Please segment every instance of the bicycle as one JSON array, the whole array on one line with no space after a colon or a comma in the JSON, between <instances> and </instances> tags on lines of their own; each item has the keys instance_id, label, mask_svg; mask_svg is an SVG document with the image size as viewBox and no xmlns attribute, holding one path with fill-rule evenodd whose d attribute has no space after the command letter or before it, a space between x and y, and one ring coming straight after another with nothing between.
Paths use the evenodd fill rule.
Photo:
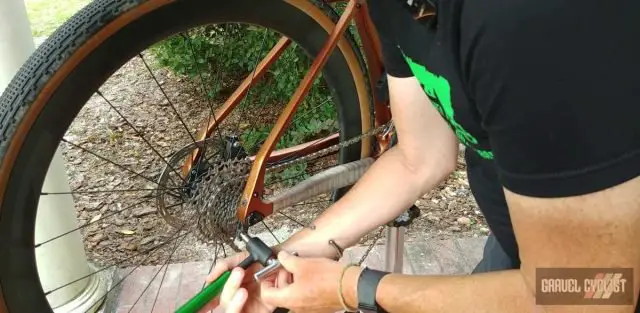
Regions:
<instances>
[{"instance_id":1,"label":"bicycle","mask_svg":"<svg viewBox=\"0 0 640 313\"><path fill-rule=\"evenodd\" d=\"M92 230L102 221L108 231L117 228L118 218L128 219L123 225L136 225L148 221L126 212L155 199L155 211L171 229L170 237L145 249L146 254L123 255L123 250L109 250L89 240L85 245L98 260L107 251L106 259L122 257L116 264L101 267L92 274L127 265L153 264L147 256L176 243L164 265L164 272L178 249L178 243L193 236L216 247L212 265L220 252L239 249L230 234L238 229L261 228L273 233L264 220L277 214L285 220L295 220L281 211L301 203L308 206L335 201L359 178L375 159L393 145L393 132L378 38L368 15L366 2L361 0L318 1L314 0L211 1L199 0L99 0L88 5L62 26L29 58L1 97L0 190L0 312L50 312L58 306L47 297L71 285L88 280L88 276L80 277L60 286L45 286L40 282L35 250L66 235L100 236L102 229ZM208 95L209 88L219 94L224 88L210 87L211 79L223 85L226 78L206 68L188 81L197 92L205 94L196 118L182 119L176 96L170 98L158 72L158 68L143 50L169 38L182 38L189 48L193 63L199 66L210 66L195 57L194 31L230 32L265 26L262 43L275 34L281 37L240 83L231 84L235 91L215 109L212 103L220 98ZM275 78L269 69L291 47L314 61L277 119L266 119L274 125L267 135L259 128L242 128L247 106L254 104L251 91ZM186 141L149 136L138 115L126 116L143 104L117 106L106 85L109 74L129 75L116 69L124 64L148 70L147 78L165 98L159 106L163 115L156 114L147 119L154 127L167 114L174 117L174 129L188 132ZM85 209L78 213L83 225L40 242L35 241L36 218L41 197L73 196L77 206L91 206L89 196L105 194L98 216ZM94 171L114 174L112 178L90 177L107 189L78 188L60 192L42 191L49 166L58 149L75 159L79 150L100 161L101 165L82 171L87 175ZM301 107L305 114L315 114L314 108L327 108L326 103L310 108L310 90L331 95L330 102L337 125L323 125L315 136L304 135L303 143L287 139ZM95 152L90 147L115 145L127 136L148 145L154 158L140 170L114 161L104 153ZM411 216L391 224L386 233L387 270L402 271L403 231ZM121 124L105 130L106 139L82 137L76 117L96 119L95 123L117 118ZM136 147L108 150L115 156L124 155L129 160L146 158ZM416 13L416 19L432 17L433 9L422 7ZM121 199L146 192L141 203ZM99 305L115 287L111 287L89 309ZM338 14L332 4L347 3L342 14ZM201 120L194 133L188 123ZM240 133L231 131L229 124L235 124ZM135 235L121 229L119 236ZM354 27L359 43L348 28ZM369 239L372 248L379 236ZM263 118L267 114L255 113L254 117ZM131 204L113 209L114 204ZM293 221L302 228L306 222ZM163 169L153 173L148 167ZM266 112L260 107L252 112ZM150 226L159 227L156 220ZM73 140L84 138L82 143Z\"/></svg>"}]
</instances>

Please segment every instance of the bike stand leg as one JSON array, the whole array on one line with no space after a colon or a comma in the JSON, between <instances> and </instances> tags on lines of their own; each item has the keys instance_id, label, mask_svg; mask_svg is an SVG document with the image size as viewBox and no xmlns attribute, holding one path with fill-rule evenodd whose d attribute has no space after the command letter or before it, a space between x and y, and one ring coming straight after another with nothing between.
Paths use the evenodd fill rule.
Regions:
<instances>
[{"instance_id":1,"label":"bike stand leg","mask_svg":"<svg viewBox=\"0 0 640 313\"><path fill-rule=\"evenodd\" d=\"M406 228L411 224L414 219L418 217L420 213L419 209L414 205L393 221L389 223L386 232L385 255L385 270L388 272L403 273L403 263Z\"/></svg>"},{"instance_id":2,"label":"bike stand leg","mask_svg":"<svg viewBox=\"0 0 640 313\"><path fill-rule=\"evenodd\" d=\"M386 252L385 263L387 272L402 273L403 271L404 240L406 228L401 226L400 227L388 226L386 232L386 239L385 248Z\"/></svg>"}]
</instances>

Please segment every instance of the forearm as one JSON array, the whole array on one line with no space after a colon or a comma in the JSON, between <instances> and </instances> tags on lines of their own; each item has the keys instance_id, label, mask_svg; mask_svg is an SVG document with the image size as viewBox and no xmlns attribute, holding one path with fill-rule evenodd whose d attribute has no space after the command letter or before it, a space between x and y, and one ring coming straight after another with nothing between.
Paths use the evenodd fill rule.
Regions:
<instances>
[{"instance_id":1,"label":"forearm","mask_svg":"<svg viewBox=\"0 0 640 313\"><path fill-rule=\"evenodd\" d=\"M389 274L382 279L378 287L376 296L377 302L388 312L393 313L412 312L437 313L472 312L476 313L525 312L534 312L535 301L525 283L519 270L503 271L470 275L450 276L413 276L393 274ZM350 306L357 306L357 298L356 287L360 268L353 267L345 275L344 286L349 289L345 291L345 299Z\"/></svg>"},{"instance_id":2,"label":"forearm","mask_svg":"<svg viewBox=\"0 0 640 313\"><path fill-rule=\"evenodd\" d=\"M327 256L335 254L335 250L328 245L328 240L333 239L340 247L345 248L354 244L364 235L377 227L394 219L413 204L422 194L431 189L450 173L447 165L451 160L442 160L443 156L434 148L433 153L429 152L419 170L409 168L399 147L394 147L380 157L346 195L335 203L313 222L314 229L305 228L282 245L286 250L293 250L305 256Z\"/></svg>"},{"instance_id":3,"label":"forearm","mask_svg":"<svg viewBox=\"0 0 640 313\"><path fill-rule=\"evenodd\" d=\"M416 78L397 78L389 76L389 87L391 107L399 143L380 157L350 191L313 222L314 229L306 228L294 236L283 245L286 250L298 252L303 256L335 256L335 251L327 242L333 239L340 247L345 248L354 244L365 234L397 217L406 210L421 196L440 182L455 169L458 147L458 142L451 129L430 102Z\"/></svg>"}]
</instances>

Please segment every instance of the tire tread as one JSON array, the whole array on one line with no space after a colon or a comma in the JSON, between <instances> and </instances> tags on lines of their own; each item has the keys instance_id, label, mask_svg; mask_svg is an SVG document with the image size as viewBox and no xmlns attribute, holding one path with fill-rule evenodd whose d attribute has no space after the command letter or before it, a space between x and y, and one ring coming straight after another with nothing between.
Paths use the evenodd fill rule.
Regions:
<instances>
[{"instance_id":1,"label":"tire tread","mask_svg":"<svg viewBox=\"0 0 640 313\"><path fill-rule=\"evenodd\" d=\"M4 157L18 125L31 105L51 78L71 56L106 24L145 1L146 0L95 0L79 11L60 27L41 45L35 51L20 68L3 93L0 97L0 166L4 161Z\"/></svg>"}]
</instances>

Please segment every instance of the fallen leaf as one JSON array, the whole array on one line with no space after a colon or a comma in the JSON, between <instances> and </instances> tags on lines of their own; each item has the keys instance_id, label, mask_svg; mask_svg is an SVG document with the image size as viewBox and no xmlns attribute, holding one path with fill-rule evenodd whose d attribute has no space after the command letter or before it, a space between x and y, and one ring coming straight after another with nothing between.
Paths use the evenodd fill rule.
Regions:
<instances>
[{"instance_id":1,"label":"fallen leaf","mask_svg":"<svg viewBox=\"0 0 640 313\"><path fill-rule=\"evenodd\" d=\"M472 222L470 218L466 217L462 216L464 217L459 217L457 220L458 223L465 226L469 226Z\"/></svg>"},{"instance_id":2,"label":"fallen leaf","mask_svg":"<svg viewBox=\"0 0 640 313\"><path fill-rule=\"evenodd\" d=\"M97 221L101 218L102 214L99 214L97 215L92 218L91 219L89 223L93 223Z\"/></svg>"},{"instance_id":3,"label":"fallen leaf","mask_svg":"<svg viewBox=\"0 0 640 313\"><path fill-rule=\"evenodd\" d=\"M94 243L98 243L104 240L105 238L104 234L100 233L99 233L94 236L88 239Z\"/></svg>"},{"instance_id":4,"label":"fallen leaf","mask_svg":"<svg viewBox=\"0 0 640 313\"><path fill-rule=\"evenodd\" d=\"M123 229L124 230L119 230L118 232L125 235L131 235L135 234L135 232L131 230Z\"/></svg>"},{"instance_id":5,"label":"fallen leaf","mask_svg":"<svg viewBox=\"0 0 640 313\"><path fill-rule=\"evenodd\" d=\"M146 207L148 208L144 208L136 210L133 212L133 216L138 217L140 217L155 213L156 211L156 209L151 207Z\"/></svg>"}]
</instances>

